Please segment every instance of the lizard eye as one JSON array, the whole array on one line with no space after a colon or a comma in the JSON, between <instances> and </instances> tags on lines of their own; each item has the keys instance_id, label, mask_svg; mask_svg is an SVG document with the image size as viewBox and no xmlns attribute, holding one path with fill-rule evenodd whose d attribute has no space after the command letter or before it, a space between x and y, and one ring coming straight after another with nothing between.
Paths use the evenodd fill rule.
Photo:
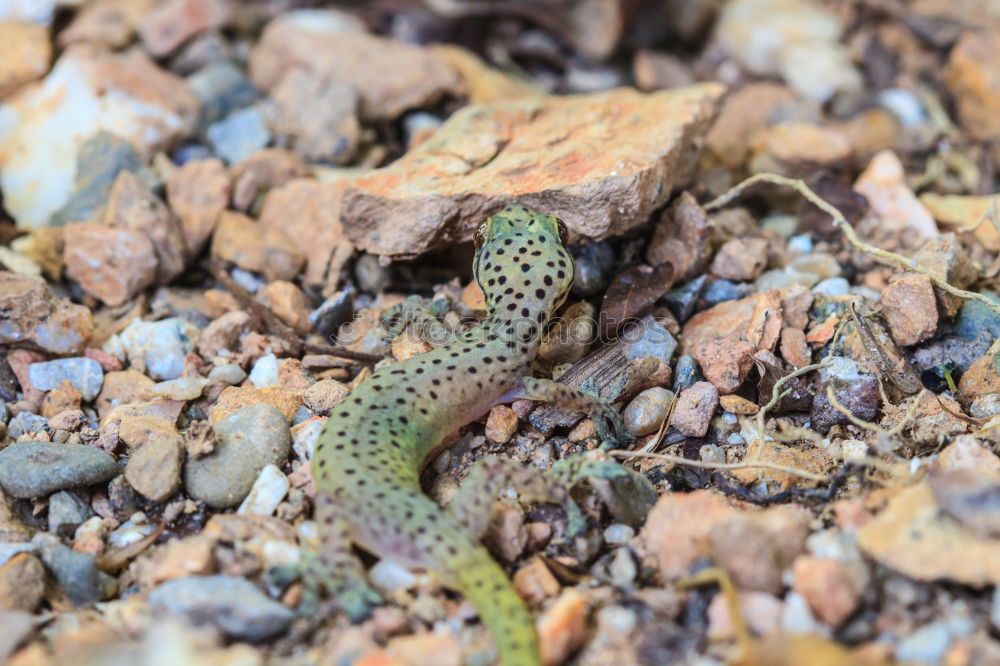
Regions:
<instances>
[{"instance_id":1,"label":"lizard eye","mask_svg":"<svg viewBox=\"0 0 1000 666\"><path fill-rule=\"evenodd\" d=\"M486 234L488 230L488 223L485 222L479 226L474 233L473 240L475 249L479 249L485 242Z\"/></svg>"},{"instance_id":2,"label":"lizard eye","mask_svg":"<svg viewBox=\"0 0 1000 666\"><path fill-rule=\"evenodd\" d=\"M557 228L560 240L563 245L567 244L568 238L568 231L566 226L561 220L557 218L556 220L557 224Z\"/></svg>"}]
</instances>

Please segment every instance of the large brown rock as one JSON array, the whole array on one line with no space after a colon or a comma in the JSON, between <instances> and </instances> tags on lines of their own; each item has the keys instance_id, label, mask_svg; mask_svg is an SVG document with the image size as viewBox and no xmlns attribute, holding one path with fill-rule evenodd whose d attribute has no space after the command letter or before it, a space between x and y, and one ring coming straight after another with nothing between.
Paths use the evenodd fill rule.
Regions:
<instances>
[{"instance_id":1,"label":"large brown rock","mask_svg":"<svg viewBox=\"0 0 1000 666\"><path fill-rule=\"evenodd\" d=\"M518 100L466 107L452 116L432 137L391 165L354 181L345 192L341 216L349 239L367 251L385 255L413 256L448 242L467 239L486 216L514 199L564 219L574 240L606 238L642 222L668 199L671 189L688 181L699 154L703 135L725 88L717 84L707 84L646 95L627 88L587 95Z\"/></svg>"}]
</instances>

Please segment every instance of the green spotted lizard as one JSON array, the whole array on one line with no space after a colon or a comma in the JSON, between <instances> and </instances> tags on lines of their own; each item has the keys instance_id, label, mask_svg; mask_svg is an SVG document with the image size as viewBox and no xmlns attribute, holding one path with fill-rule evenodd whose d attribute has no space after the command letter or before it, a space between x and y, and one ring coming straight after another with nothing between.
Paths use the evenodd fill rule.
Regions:
<instances>
[{"instance_id":1,"label":"green spotted lizard","mask_svg":"<svg viewBox=\"0 0 1000 666\"><path fill-rule=\"evenodd\" d=\"M307 595L315 595L319 587L326 587L336 604L355 620L363 618L380 598L365 582L363 569L351 550L352 544L404 566L432 570L445 585L461 592L473 605L495 639L503 666L534 666L542 663L532 617L502 570L477 539L487 527L490 506L502 488L515 487L524 499L565 504L572 522L583 518L569 497L568 488L579 478L629 472L612 460L562 460L549 475L494 456L477 462L450 505L444 510L420 491L419 470L450 433L485 414L493 405L521 398L550 401L568 409L592 412L605 440L627 439L618 414L604 402L566 385L528 376L546 324L568 294L574 275L571 257L564 247L566 229L555 216L539 214L513 203L488 219L475 233L474 274L486 297L487 315L481 325L458 334L452 343L377 370L333 410L315 446L312 467L317 490L316 513L321 540L304 573Z\"/></svg>"}]
</instances>

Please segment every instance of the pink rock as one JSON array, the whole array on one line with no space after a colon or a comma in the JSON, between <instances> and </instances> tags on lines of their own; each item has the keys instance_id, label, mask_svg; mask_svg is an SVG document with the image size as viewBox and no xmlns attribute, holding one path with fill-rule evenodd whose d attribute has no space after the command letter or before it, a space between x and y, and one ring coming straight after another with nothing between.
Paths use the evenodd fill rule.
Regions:
<instances>
[{"instance_id":1,"label":"pink rock","mask_svg":"<svg viewBox=\"0 0 1000 666\"><path fill-rule=\"evenodd\" d=\"M938 230L932 215L917 198L906 182L903 164L892 150L882 150L874 156L868 166L855 182L854 189L868 199L870 215L874 215L882 226L895 230L906 230L932 239L938 235Z\"/></svg>"}]
</instances>

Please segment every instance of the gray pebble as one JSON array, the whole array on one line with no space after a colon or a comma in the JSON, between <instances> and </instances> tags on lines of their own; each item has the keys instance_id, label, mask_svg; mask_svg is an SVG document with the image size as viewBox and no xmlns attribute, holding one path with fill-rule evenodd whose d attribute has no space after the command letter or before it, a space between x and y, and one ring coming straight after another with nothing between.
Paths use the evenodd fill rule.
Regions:
<instances>
[{"instance_id":1,"label":"gray pebble","mask_svg":"<svg viewBox=\"0 0 1000 666\"><path fill-rule=\"evenodd\" d=\"M979 397L970 404L970 413L974 418L983 419L991 419L995 416L1000 415L1000 393L991 393Z\"/></svg>"},{"instance_id":2,"label":"gray pebble","mask_svg":"<svg viewBox=\"0 0 1000 666\"><path fill-rule=\"evenodd\" d=\"M70 535L75 528L95 514L89 505L73 493L66 491L61 491L51 495L49 499L48 516L48 532L59 535L64 529Z\"/></svg>"},{"instance_id":3,"label":"gray pebble","mask_svg":"<svg viewBox=\"0 0 1000 666\"><path fill-rule=\"evenodd\" d=\"M157 587L150 595L149 599L153 607L172 614L184 615L191 622L197 624L212 624L230 638L239 640L260 641L285 631L294 617L293 612L279 603L270 599L245 578L222 575L208 576L190 576L171 580Z\"/></svg>"},{"instance_id":4,"label":"gray pebble","mask_svg":"<svg viewBox=\"0 0 1000 666\"><path fill-rule=\"evenodd\" d=\"M263 115L260 110L254 107L249 107L232 112L220 120L207 127L206 136L215 153L229 164L234 164L264 148L270 143L271 136Z\"/></svg>"},{"instance_id":5,"label":"gray pebble","mask_svg":"<svg viewBox=\"0 0 1000 666\"><path fill-rule=\"evenodd\" d=\"M896 658L899 662L906 663L933 664L939 663L947 651L950 644L950 637L944 622L934 622L918 629L900 641L896 649Z\"/></svg>"},{"instance_id":6,"label":"gray pebble","mask_svg":"<svg viewBox=\"0 0 1000 666\"><path fill-rule=\"evenodd\" d=\"M116 580L97 569L95 555L77 552L60 543L50 535L45 534L36 536L36 541L42 545L42 559L70 600L79 606L107 599L115 592Z\"/></svg>"},{"instance_id":7,"label":"gray pebble","mask_svg":"<svg viewBox=\"0 0 1000 666\"><path fill-rule=\"evenodd\" d=\"M39 415L28 412L20 412L10 420L7 430L9 437L16 440L24 434L35 433L43 431L49 420Z\"/></svg>"},{"instance_id":8,"label":"gray pebble","mask_svg":"<svg viewBox=\"0 0 1000 666\"><path fill-rule=\"evenodd\" d=\"M315 310L309 316L310 323L323 336L329 338L337 333L341 325L350 320L354 313L354 290L351 286L334 294L328 298Z\"/></svg>"},{"instance_id":9,"label":"gray pebble","mask_svg":"<svg viewBox=\"0 0 1000 666\"><path fill-rule=\"evenodd\" d=\"M15 443L0 452L0 484L8 494L21 498L31 498L44 496L53 492L70 488L89 485L108 480L118 474L120 470L114 458L98 448L79 444L60 444L27 440Z\"/></svg>"},{"instance_id":10,"label":"gray pebble","mask_svg":"<svg viewBox=\"0 0 1000 666\"><path fill-rule=\"evenodd\" d=\"M600 241L579 245L571 246L569 250L573 258L575 271L574 275L573 292L578 295L585 297L599 293L607 287L610 279L610 275L615 263L615 253L608 241Z\"/></svg>"},{"instance_id":11,"label":"gray pebble","mask_svg":"<svg viewBox=\"0 0 1000 666\"><path fill-rule=\"evenodd\" d=\"M228 508L238 505L248 494L261 470L268 464L281 465L286 461L290 451L291 437L288 423L280 411L266 404L256 404L242 408L215 424L213 428L222 439L212 453L199 459L188 459L184 469L184 486L192 497L215 508Z\"/></svg>"},{"instance_id":12,"label":"gray pebble","mask_svg":"<svg viewBox=\"0 0 1000 666\"><path fill-rule=\"evenodd\" d=\"M642 392L631 401L624 411L623 416L626 428L635 436L644 436L655 432L659 429L666 417L670 404L674 397L673 392L661 387L653 387Z\"/></svg>"},{"instance_id":13,"label":"gray pebble","mask_svg":"<svg viewBox=\"0 0 1000 666\"><path fill-rule=\"evenodd\" d=\"M95 360L83 356L29 364L28 368L30 382L37 389L41 391L48 391L58 388L63 380L68 380L75 389L79 391L85 401L92 401L99 393L103 384L104 375L102 366Z\"/></svg>"},{"instance_id":14,"label":"gray pebble","mask_svg":"<svg viewBox=\"0 0 1000 666\"><path fill-rule=\"evenodd\" d=\"M674 371L674 381L672 389L676 394L688 388L694 384L704 379L697 360L692 355L684 354L678 358Z\"/></svg>"},{"instance_id":15,"label":"gray pebble","mask_svg":"<svg viewBox=\"0 0 1000 666\"><path fill-rule=\"evenodd\" d=\"M365 253L358 257L355 263L354 272L359 290L373 294L380 294L391 282L392 275L391 268L387 266L381 266L379 256Z\"/></svg>"}]
</instances>

